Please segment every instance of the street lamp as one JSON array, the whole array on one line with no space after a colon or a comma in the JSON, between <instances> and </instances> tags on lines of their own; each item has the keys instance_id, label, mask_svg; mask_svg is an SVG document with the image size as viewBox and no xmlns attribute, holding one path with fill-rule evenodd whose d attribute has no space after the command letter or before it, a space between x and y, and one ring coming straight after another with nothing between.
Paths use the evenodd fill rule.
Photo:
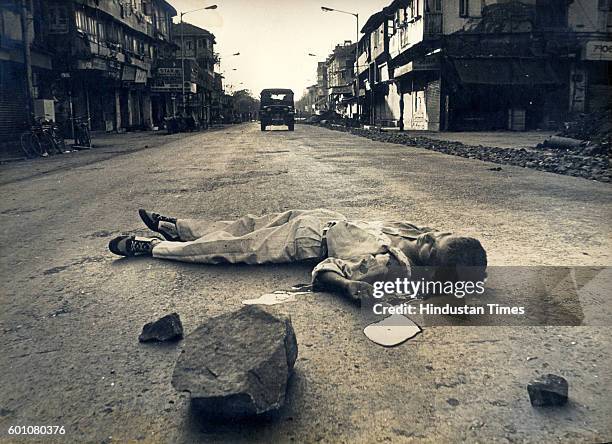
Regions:
<instances>
[{"instance_id":1,"label":"street lamp","mask_svg":"<svg viewBox=\"0 0 612 444\"><path fill-rule=\"evenodd\" d=\"M181 39L181 60L182 82L182 102L183 112L186 112L185 93L185 66L184 62L185 58L184 41L184 27L183 16L190 13L205 10L212 10L217 9L217 4L212 5L180 13Z\"/></svg>"},{"instance_id":2,"label":"street lamp","mask_svg":"<svg viewBox=\"0 0 612 444\"><path fill-rule=\"evenodd\" d=\"M360 90L359 85L359 65L358 61L359 57L359 44L358 46L359 38L359 17L358 13L355 13L336 9L323 6L320 7L323 12L336 12L351 15L356 18L356 39L355 46L356 44L355 53L355 67L356 71L355 74L357 83L356 98L356 105L357 123L359 124L360 113L359 108L359 94Z\"/></svg>"}]
</instances>

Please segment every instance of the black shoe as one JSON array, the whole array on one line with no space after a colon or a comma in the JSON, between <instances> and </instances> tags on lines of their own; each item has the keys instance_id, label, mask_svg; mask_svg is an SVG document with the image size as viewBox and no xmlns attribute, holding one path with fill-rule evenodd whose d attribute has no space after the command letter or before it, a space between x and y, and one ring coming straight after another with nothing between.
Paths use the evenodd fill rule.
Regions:
<instances>
[{"instance_id":1,"label":"black shoe","mask_svg":"<svg viewBox=\"0 0 612 444\"><path fill-rule=\"evenodd\" d=\"M139 209L139 215L147 227L151 230L160 233L167 241L178 241L179 238L176 226L176 218L167 217L159 214L147 211L143 209ZM160 225L160 222L165 222L165 224Z\"/></svg>"},{"instance_id":2,"label":"black shoe","mask_svg":"<svg viewBox=\"0 0 612 444\"><path fill-rule=\"evenodd\" d=\"M132 235L130 236L120 236L113 239L109 242L109 250L116 255L125 256L130 256L146 255L151 256L153 247L159 243L162 239L156 238L137 237Z\"/></svg>"}]
</instances>

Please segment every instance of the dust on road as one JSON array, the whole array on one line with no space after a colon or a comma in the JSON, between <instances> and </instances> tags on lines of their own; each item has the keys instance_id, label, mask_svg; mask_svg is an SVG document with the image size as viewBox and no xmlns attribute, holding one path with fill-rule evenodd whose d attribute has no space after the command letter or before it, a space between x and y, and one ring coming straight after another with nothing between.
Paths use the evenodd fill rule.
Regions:
<instances>
[{"instance_id":1,"label":"dust on road","mask_svg":"<svg viewBox=\"0 0 612 444\"><path fill-rule=\"evenodd\" d=\"M138 219L137 208L147 208L175 216L227 219L250 213L260 214L296 208L328 207L354 219L403 219L481 238L491 265L610 265L610 185L514 167L490 172L491 164L403 146L380 143L320 128L297 126L295 132L275 131L261 133L254 123L213 132L168 137L168 142L130 153L122 151L87 155L87 161L73 161L70 167L26 177L28 163L2 165L3 196L0 212L3 216L1 269L5 279L1 313L3 390L0 399L0 440L11 441L3 432L11 425L64 425L68 441L143 440L148 442L241 441L332 441L424 439L428 441L491 440L546 442L559 437L567 441L602 441L610 437L610 327L434 327L394 350L377 347L363 335L358 309L337 297L316 292L279 307L292 317L300 351L286 406L276 423L227 427L203 425L189 413L187 397L172 390L169 378L181 345L150 346L137 343L142 325L167 313L179 312L187 334L208 318L240 307L243 300L309 281L309 266L200 266L157 261L150 258L118 259L106 250L107 240L122 232L148 233ZM571 407L561 414L532 410L524 385L537 373L557 372L570 380Z\"/></svg>"}]
</instances>

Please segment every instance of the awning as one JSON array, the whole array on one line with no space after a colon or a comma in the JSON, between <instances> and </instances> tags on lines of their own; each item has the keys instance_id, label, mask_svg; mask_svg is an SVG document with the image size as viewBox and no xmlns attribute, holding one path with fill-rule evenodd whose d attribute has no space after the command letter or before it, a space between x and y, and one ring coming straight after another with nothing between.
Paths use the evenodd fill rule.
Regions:
<instances>
[{"instance_id":1,"label":"awning","mask_svg":"<svg viewBox=\"0 0 612 444\"><path fill-rule=\"evenodd\" d=\"M452 62L461 82L468 84L501 85L536 85L559 84L561 83L548 61L541 59L509 59L494 58L490 59L453 59Z\"/></svg>"}]
</instances>

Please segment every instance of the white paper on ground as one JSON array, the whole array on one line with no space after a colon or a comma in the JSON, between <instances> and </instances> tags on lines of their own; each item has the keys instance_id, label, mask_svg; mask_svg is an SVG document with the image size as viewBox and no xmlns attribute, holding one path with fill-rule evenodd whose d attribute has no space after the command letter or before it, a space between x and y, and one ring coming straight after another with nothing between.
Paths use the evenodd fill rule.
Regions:
<instances>
[{"instance_id":1,"label":"white paper on ground","mask_svg":"<svg viewBox=\"0 0 612 444\"><path fill-rule=\"evenodd\" d=\"M398 314L394 314L378 322L368 325L363 331L366 337L377 344L387 347L396 346L412 338L422 331L420 327L410 319L405 316Z\"/></svg>"},{"instance_id":2,"label":"white paper on ground","mask_svg":"<svg viewBox=\"0 0 612 444\"><path fill-rule=\"evenodd\" d=\"M244 300L241 302L245 305L274 305L288 302L292 302L296 301L296 296L304 294L311 294L311 292L285 291L276 291L272 293L265 294L255 299Z\"/></svg>"}]
</instances>

